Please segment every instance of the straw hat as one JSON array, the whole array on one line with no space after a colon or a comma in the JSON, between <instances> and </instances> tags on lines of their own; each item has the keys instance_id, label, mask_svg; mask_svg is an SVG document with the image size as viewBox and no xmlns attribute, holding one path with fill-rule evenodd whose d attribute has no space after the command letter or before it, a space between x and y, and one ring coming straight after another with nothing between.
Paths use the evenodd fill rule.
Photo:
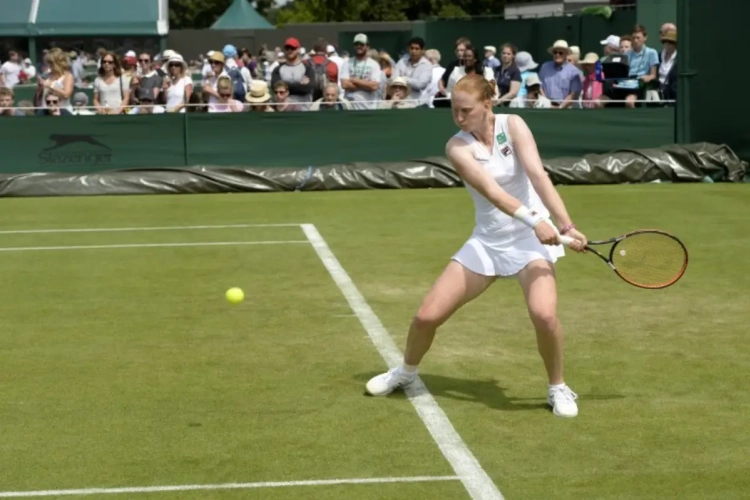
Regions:
<instances>
[{"instance_id":1,"label":"straw hat","mask_svg":"<svg viewBox=\"0 0 750 500\"><path fill-rule=\"evenodd\" d=\"M402 77L395 77L390 83L390 87L402 87L407 89L409 88L406 79Z\"/></svg>"},{"instance_id":2,"label":"straw hat","mask_svg":"<svg viewBox=\"0 0 750 500\"><path fill-rule=\"evenodd\" d=\"M265 81L261 80L252 80L249 91L246 96L246 101L250 103L258 104L265 103L271 100L271 96L269 90L268 85Z\"/></svg>"},{"instance_id":3,"label":"straw hat","mask_svg":"<svg viewBox=\"0 0 750 500\"><path fill-rule=\"evenodd\" d=\"M580 62L580 64L595 64L599 61L599 57L596 53L592 52L588 52L585 56Z\"/></svg>"},{"instance_id":4,"label":"straw hat","mask_svg":"<svg viewBox=\"0 0 750 500\"><path fill-rule=\"evenodd\" d=\"M675 30L667 30L661 37L661 41L662 43L667 42L677 43L677 31Z\"/></svg>"},{"instance_id":5,"label":"straw hat","mask_svg":"<svg viewBox=\"0 0 750 500\"><path fill-rule=\"evenodd\" d=\"M558 40L554 42L554 43L548 50L549 53L553 53L554 50L559 49L565 50L567 54L570 54L570 48L566 40Z\"/></svg>"},{"instance_id":6,"label":"straw hat","mask_svg":"<svg viewBox=\"0 0 750 500\"><path fill-rule=\"evenodd\" d=\"M214 61L222 63L222 64L225 63L226 59L223 53L219 51L212 51L212 52L209 56L209 61Z\"/></svg>"}]
</instances>

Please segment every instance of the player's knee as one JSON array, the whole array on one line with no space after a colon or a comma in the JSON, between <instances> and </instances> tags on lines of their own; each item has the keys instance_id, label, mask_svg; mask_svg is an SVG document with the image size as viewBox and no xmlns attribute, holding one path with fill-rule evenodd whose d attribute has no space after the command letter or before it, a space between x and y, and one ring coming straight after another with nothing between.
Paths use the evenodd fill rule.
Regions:
<instances>
[{"instance_id":1,"label":"player's knee","mask_svg":"<svg viewBox=\"0 0 750 500\"><path fill-rule=\"evenodd\" d=\"M553 332L558 329L559 322L555 308L548 306L539 306L537 307L530 307L529 312L532 322L538 331Z\"/></svg>"},{"instance_id":2,"label":"player's knee","mask_svg":"<svg viewBox=\"0 0 750 500\"><path fill-rule=\"evenodd\" d=\"M427 306L429 307L422 307L418 310L413 319L413 325L418 329L434 329L442 325L445 321L445 314L437 308Z\"/></svg>"}]
</instances>

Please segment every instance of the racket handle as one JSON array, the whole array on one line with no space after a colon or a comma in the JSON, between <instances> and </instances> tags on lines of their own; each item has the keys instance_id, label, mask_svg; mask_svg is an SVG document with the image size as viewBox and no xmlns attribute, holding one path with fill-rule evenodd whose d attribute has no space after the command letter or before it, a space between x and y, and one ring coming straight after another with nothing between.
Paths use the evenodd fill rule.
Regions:
<instances>
[{"instance_id":1,"label":"racket handle","mask_svg":"<svg viewBox=\"0 0 750 500\"><path fill-rule=\"evenodd\" d=\"M568 246L575 240L571 237L562 235L559 235L558 238L561 244L567 246Z\"/></svg>"}]
</instances>

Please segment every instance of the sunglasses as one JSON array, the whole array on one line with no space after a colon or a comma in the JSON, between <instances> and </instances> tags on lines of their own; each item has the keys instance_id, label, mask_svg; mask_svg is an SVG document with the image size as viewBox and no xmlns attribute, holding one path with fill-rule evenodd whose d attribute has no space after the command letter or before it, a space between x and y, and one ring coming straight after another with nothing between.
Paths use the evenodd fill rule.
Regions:
<instances>
[{"instance_id":1,"label":"sunglasses","mask_svg":"<svg viewBox=\"0 0 750 500\"><path fill-rule=\"evenodd\" d=\"M287 91L285 90L278 90L274 91L274 94L279 95L283 95L287 93Z\"/></svg>"},{"instance_id":2,"label":"sunglasses","mask_svg":"<svg viewBox=\"0 0 750 500\"><path fill-rule=\"evenodd\" d=\"M297 47L286 45L288 46L284 46L284 50L287 51L292 51L297 49Z\"/></svg>"},{"instance_id":3,"label":"sunglasses","mask_svg":"<svg viewBox=\"0 0 750 500\"><path fill-rule=\"evenodd\" d=\"M114 64L114 61L112 60L104 60L103 59L102 64Z\"/></svg>"},{"instance_id":4,"label":"sunglasses","mask_svg":"<svg viewBox=\"0 0 750 500\"><path fill-rule=\"evenodd\" d=\"M147 59L139 59L140 62L145 63L149 63L151 62L150 59L146 58Z\"/></svg>"},{"instance_id":5,"label":"sunglasses","mask_svg":"<svg viewBox=\"0 0 750 500\"><path fill-rule=\"evenodd\" d=\"M45 101L47 105L55 105L59 103L59 101L57 100L47 100Z\"/></svg>"},{"instance_id":6,"label":"sunglasses","mask_svg":"<svg viewBox=\"0 0 750 500\"><path fill-rule=\"evenodd\" d=\"M552 53L555 55L567 55L569 54L565 51L561 50L554 50Z\"/></svg>"},{"instance_id":7,"label":"sunglasses","mask_svg":"<svg viewBox=\"0 0 750 500\"><path fill-rule=\"evenodd\" d=\"M223 65L224 63L220 61L212 60L210 60L210 64L215 65Z\"/></svg>"},{"instance_id":8,"label":"sunglasses","mask_svg":"<svg viewBox=\"0 0 750 500\"><path fill-rule=\"evenodd\" d=\"M230 98L231 96L232 98L232 94L219 94L220 97L226 99Z\"/></svg>"}]
</instances>

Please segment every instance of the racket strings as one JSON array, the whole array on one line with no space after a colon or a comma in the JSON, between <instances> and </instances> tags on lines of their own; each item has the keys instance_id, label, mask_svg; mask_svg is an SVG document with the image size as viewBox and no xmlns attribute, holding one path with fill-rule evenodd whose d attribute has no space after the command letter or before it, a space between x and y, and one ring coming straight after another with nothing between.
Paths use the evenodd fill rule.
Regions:
<instances>
[{"instance_id":1,"label":"racket strings","mask_svg":"<svg viewBox=\"0 0 750 500\"><path fill-rule=\"evenodd\" d=\"M637 285L652 288L657 288L669 285L681 277L684 272L687 261L687 254L681 243L668 235L656 233L640 233L628 237L620 241L613 250L612 261L618 272L625 280Z\"/></svg>"}]
</instances>

